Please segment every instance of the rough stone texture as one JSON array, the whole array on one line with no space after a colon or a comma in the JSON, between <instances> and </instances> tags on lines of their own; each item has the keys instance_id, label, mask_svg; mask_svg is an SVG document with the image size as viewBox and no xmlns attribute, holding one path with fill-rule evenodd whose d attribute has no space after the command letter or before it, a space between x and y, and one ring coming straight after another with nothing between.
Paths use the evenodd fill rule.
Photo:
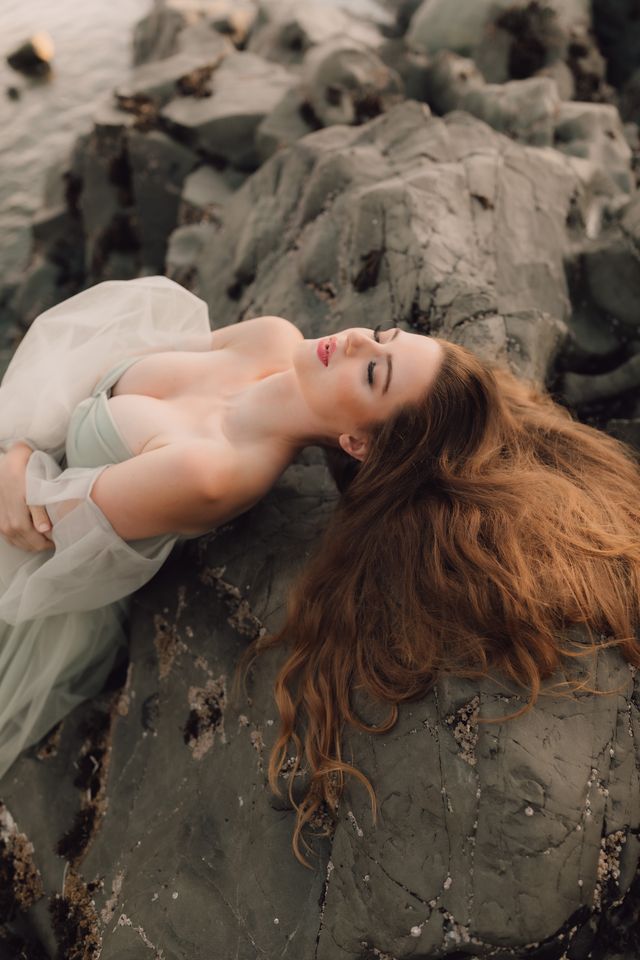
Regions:
<instances>
[{"instance_id":1,"label":"rough stone texture","mask_svg":"<svg viewBox=\"0 0 640 960\"><path fill-rule=\"evenodd\" d=\"M23 282L0 291L1 305L24 323L75 284L163 271L207 299L215 326L270 312L291 318L308 336L380 322L445 336L550 387L585 419L640 448L638 127L628 115L622 128L585 15L586 1L548 4L473 1L477 20L459 14L468 5L407 0L396 7L398 32L416 36L427 15L443 49L413 49L378 18L308 4L167 0L136 31L136 57L149 65L125 77L63 167L51 172L34 232L36 255ZM374 783L382 812L374 827L363 789L350 783L329 837L313 839L313 869L305 870L291 855L292 808L267 788L266 765L278 724L271 686L283 653L270 653L252 667L246 691L233 693L233 674L239 651L259 631L278 629L290 584L314 546L336 497L318 451L306 450L262 503L215 533L184 545L133 603L131 661L120 665L104 694L78 709L19 761L0 785L0 960L212 960L276 960L383 960L488 957L499 960L636 960L640 952L640 693L638 676L611 650L599 655L594 680L612 696L542 697L534 711L515 720L484 723L518 710L523 701L497 682L442 679L424 700L402 707L397 726L383 737L348 734L345 750ZM342 112L310 105L333 85L320 76L326 53L354 47L367 51L359 64L342 55L330 67L346 92ZM376 118L352 108L378 68L378 91L393 76L406 101L383 100ZM357 703L364 716L376 717L372 704Z\"/></svg>"},{"instance_id":2,"label":"rough stone texture","mask_svg":"<svg viewBox=\"0 0 640 960\"><path fill-rule=\"evenodd\" d=\"M280 100L267 116L263 119L256 130L255 139L256 149L262 163L277 151L292 144L297 140L321 126L316 116L312 111L302 89L292 88L285 92Z\"/></svg>"},{"instance_id":3,"label":"rough stone texture","mask_svg":"<svg viewBox=\"0 0 640 960\"><path fill-rule=\"evenodd\" d=\"M458 107L489 123L494 128L524 143L540 146L547 146L553 143L555 121L560 107L560 99L555 81L548 77L538 77L501 84L489 84L469 90L460 99Z\"/></svg>"},{"instance_id":4,"label":"rough stone texture","mask_svg":"<svg viewBox=\"0 0 640 960\"><path fill-rule=\"evenodd\" d=\"M278 103L283 93L297 84L297 80L287 70L252 53L236 53L225 57L212 78L212 96L199 98L180 97L169 102L161 111L161 118L179 135L185 137L192 146L210 157L219 158L245 170L255 169L261 163L255 145L255 131L260 122Z\"/></svg>"},{"instance_id":5,"label":"rough stone texture","mask_svg":"<svg viewBox=\"0 0 640 960\"><path fill-rule=\"evenodd\" d=\"M194 47L201 48L205 37L214 42L216 34L225 36L237 47L242 46L255 19L257 5L251 0L163 0L163 3L155 2L150 12L138 22L134 30L133 41L133 63L139 65L166 58L180 51L186 51Z\"/></svg>"},{"instance_id":6,"label":"rough stone texture","mask_svg":"<svg viewBox=\"0 0 640 960\"><path fill-rule=\"evenodd\" d=\"M554 151L519 146L466 113L455 112L442 119L430 116L426 106L407 101L361 128L330 128L314 133L271 159L237 192L226 207L224 227L203 254L200 265L199 289L223 324L248 313L280 311L307 329L339 329L346 316L354 325L366 325L373 316L411 323L422 329L442 329L449 336L460 326L497 314L502 316L524 310L545 311L561 322L570 315L564 275L565 222L573 202L588 206L591 199L568 158ZM530 344L541 336L532 314Z\"/></svg>"},{"instance_id":7,"label":"rough stone texture","mask_svg":"<svg viewBox=\"0 0 640 960\"><path fill-rule=\"evenodd\" d=\"M247 46L248 50L278 63L290 65L299 64L310 49L333 38L342 38L366 46L374 51L383 40L383 36L375 24L354 16L347 10L340 9L339 4L306 0L302 4L295 0L262 0ZM379 12L383 14L383 8L379 6Z\"/></svg>"},{"instance_id":8,"label":"rough stone texture","mask_svg":"<svg viewBox=\"0 0 640 960\"><path fill-rule=\"evenodd\" d=\"M615 327L617 338L637 341L635 350L640 350L640 330L638 322L638 306L640 295L640 199L636 193L619 211L598 237L584 243L577 248L573 259L572 278L576 288L574 299L582 304L581 311L590 313L593 327L604 314Z\"/></svg>"},{"instance_id":9,"label":"rough stone texture","mask_svg":"<svg viewBox=\"0 0 640 960\"><path fill-rule=\"evenodd\" d=\"M608 63L607 72L609 81L617 86L622 85L638 66L638 50L640 46L640 21L637 15L637 7L632 0L593 0L592 4L594 29L602 52Z\"/></svg>"},{"instance_id":10,"label":"rough stone texture","mask_svg":"<svg viewBox=\"0 0 640 960\"><path fill-rule=\"evenodd\" d=\"M21 804L21 826L33 844L55 922L56 939L47 928L44 897L30 915L45 947L83 943L86 956L134 960L149 953L165 960L296 956L329 960L378 956L433 957L465 948L478 956L559 956L572 943L572 956L583 958L605 924L599 909L622 915L640 852L639 716L637 678L615 654L600 656L596 681L604 689L621 688L616 696L570 700L547 695L533 713L511 722L483 725L479 720L513 713L522 702L497 684L443 680L423 702L403 707L397 727L385 737L350 736L347 746L357 764L374 778L382 812L374 828L365 797L357 787L346 792L333 838L315 843L314 871L304 870L290 854L291 809L268 792L264 771L277 717L270 691L280 655L268 655L253 668L246 695L234 700L230 684L237 652L263 625L273 630L280 620L287 586L322 525L334 495L323 471L310 457L290 470L276 490L248 515L172 559L157 580L140 595L133 620L132 662L122 691L67 718L54 757L23 757L2 786L6 804ZM49 783L75 763L80 774L46 818L41 815ZM60 898L61 863L51 852L55 846L70 858ZM553 875L553 896L540 895Z\"/></svg>"},{"instance_id":11,"label":"rough stone texture","mask_svg":"<svg viewBox=\"0 0 640 960\"><path fill-rule=\"evenodd\" d=\"M176 225L183 183L190 172L196 167L199 158L194 152L170 139L166 134L156 131L144 134L132 129L127 135L127 152L131 169L131 177L137 233L140 245L139 256L142 269L154 273L163 272L167 240Z\"/></svg>"},{"instance_id":12,"label":"rough stone texture","mask_svg":"<svg viewBox=\"0 0 640 960\"><path fill-rule=\"evenodd\" d=\"M410 45L433 54L441 49L447 49L464 56L479 55L486 59L485 45L489 43L502 42L504 38L495 36L497 22L507 14L509 18L500 24L502 31L513 36L518 34L516 24L522 24L523 16L536 17L541 23L538 31L544 36L544 26L556 22L561 32L580 24L588 23L590 18L590 0L549 0L537 4L522 0L460 0L455 7L443 0L424 0L414 12L408 25L407 38ZM558 41L558 32L547 27L546 36L550 46ZM487 67L493 72L501 59L494 53L494 64ZM545 44L540 41L536 45L542 57ZM491 76L486 78L500 82L507 77ZM509 41L504 47L508 55L513 41Z\"/></svg>"},{"instance_id":13,"label":"rough stone texture","mask_svg":"<svg viewBox=\"0 0 640 960\"><path fill-rule=\"evenodd\" d=\"M162 106L182 91L187 84L190 76L197 72L209 69L212 73L224 57L234 49L225 38L212 33L210 48L204 55L202 51L179 53L156 62L148 63L135 69L126 80L116 88L116 95L119 100L137 99L150 102L157 107Z\"/></svg>"},{"instance_id":14,"label":"rough stone texture","mask_svg":"<svg viewBox=\"0 0 640 960\"><path fill-rule=\"evenodd\" d=\"M404 98L404 90L400 76L393 70L386 66L376 54L361 43L344 37L327 41L314 47L305 57L303 69L303 82L307 99L315 115L323 126L335 124L352 124L365 122Z\"/></svg>"},{"instance_id":15,"label":"rough stone texture","mask_svg":"<svg viewBox=\"0 0 640 960\"><path fill-rule=\"evenodd\" d=\"M573 102L560 105L557 114L555 129L555 147L564 152L590 159L599 167L603 175L612 179L618 189L630 194L635 185L630 163L632 152L626 139L619 114L616 108L607 104L590 104Z\"/></svg>"}]
</instances>

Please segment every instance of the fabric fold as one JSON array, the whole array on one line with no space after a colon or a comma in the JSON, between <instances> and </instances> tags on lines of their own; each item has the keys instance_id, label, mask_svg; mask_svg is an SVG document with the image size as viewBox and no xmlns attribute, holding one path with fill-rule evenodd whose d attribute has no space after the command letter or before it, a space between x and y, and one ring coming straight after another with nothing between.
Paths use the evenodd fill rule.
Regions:
<instances>
[{"instance_id":1,"label":"fabric fold","mask_svg":"<svg viewBox=\"0 0 640 960\"><path fill-rule=\"evenodd\" d=\"M26 470L26 501L30 506L43 505L51 518L53 549L41 552L24 551L0 537L0 777L5 773L22 750L36 741L78 704L99 692L126 644L125 627L132 594L155 575L179 539L191 539L174 533L133 541L123 540L91 497L92 485L110 464L65 466L65 450L74 410L88 398L105 373L128 357L165 350L210 350L211 334L206 303L165 277L147 277L136 280L103 282L56 306L37 317L13 356L0 388L0 450L17 440L25 440L33 449ZM62 516L61 505L70 500L79 502Z\"/></svg>"}]
</instances>

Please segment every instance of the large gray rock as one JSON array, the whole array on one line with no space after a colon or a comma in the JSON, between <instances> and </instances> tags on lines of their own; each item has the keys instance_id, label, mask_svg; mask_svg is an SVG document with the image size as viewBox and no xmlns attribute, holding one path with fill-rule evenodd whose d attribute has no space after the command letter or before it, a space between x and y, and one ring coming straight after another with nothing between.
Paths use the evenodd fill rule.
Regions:
<instances>
[{"instance_id":1,"label":"large gray rock","mask_svg":"<svg viewBox=\"0 0 640 960\"><path fill-rule=\"evenodd\" d=\"M246 690L234 695L231 682L239 651L250 638L280 625L290 585L320 535L336 496L318 451L306 450L260 505L208 536L184 545L134 602L130 666L123 664L104 694L75 711L37 747L22 756L0 786L0 960L142 960L255 960L384 960L480 957L508 960L637 960L640 893L640 679L612 649L599 655L594 680L612 696L563 698L549 688L531 713L506 721L524 699L493 676L480 681L442 678L423 700L402 706L395 729L380 737L347 732L345 750L374 783L382 814L374 827L362 788L349 783L329 837L313 840L312 870L304 870L290 852L294 810L268 790L265 767L278 727L272 685L283 651L266 654L252 668ZM55 297L60 279L48 257L73 213L90 267L85 281L164 270L206 298L216 327L268 312L290 317L309 337L375 321L442 335L543 385L561 366L561 395L571 402L612 396L640 377L637 308L638 199L625 178L629 166L613 113L549 98L538 143L549 143L547 123L554 110L562 111L553 146L529 146L532 104L517 98L524 91L550 92L551 78L487 84L474 61L414 50L407 72L416 90L430 77L448 115L440 119L415 100L387 105L379 117L361 125L335 124L344 117L322 116L327 128L304 135L314 121L301 110L301 59L321 61L327 33L343 20L288 1L264 5L253 39L264 55L228 52L214 69L208 59L225 46L216 36L216 2L169 0L148 29L146 54L168 58L121 84L122 111L107 102L74 152L65 189L53 175L36 229L38 253L25 283L10 294L28 312L39 296ZM606 421L609 431L638 445L640 409L637 399ZM404 54L366 23L369 38L366 64L402 62ZM586 11L583 1L553 5L566 31ZM457 31L467 30L456 6L428 5ZM470 114L473 95L483 115L510 137ZM357 711L374 720L375 708L357 699ZM145 96L155 109L153 118L138 109Z\"/></svg>"},{"instance_id":2,"label":"large gray rock","mask_svg":"<svg viewBox=\"0 0 640 960\"><path fill-rule=\"evenodd\" d=\"M212 34L212 41L207 51L191 51L178 53L158 61L145 64L132 71L125 81L116 88L116 98L121 101L138 99L150 102L156 107L160 107L189 88L189 82L193 83L193 74L211 75L224 56L233 50L232 45L222 36L215 38Z\"/></svg>"},{"instance_id":3,"label":"large gray rock","mask_svg":"<svg viewBox=\"0 0 640 960\"><path fill-rule=\"evenodd\" d=\"M323 126L334 124L355 124L364 122L381 113L404 98L404 89L400 76L362 43L345 38L337 38L319 44L307 53L303 66L303 90L314 114Z\"/></svg>"},{"instance_id":4,"label":"large gray rock","mask_svg":"<svg viewBox=\"0 0 640 960\"><path fill-rule=\"evenodd\" d=\"M256 131L255 139L256 147L261 163L265 161L278 150L289 145L322 125L310 107L302 89L297 87L292 87L285 92L278 103L260 123Z\"/></svg>"},{"instance_id":5,"label":"large gray rock","mask_svg":"<svg viewBox=\"0 0 640 960\"><path fill-rule=\"evenodd\" d=\"M465 110L488 123L495 129L523 143L540 146L549 146L553 143L555 126L560 105L560 99L556 82L549 77L533 77L528 79L511 81L504 84L490 84L474 86L462 94L458 102L458 109Z\"/></svg>"},{"instance_id":6,"label":"large gray rock","mask_svg":"<svg viewBox=\"0 0 640 960\"><path fill-rule=\"evenodd\" d=\"M323 469L310 455L289 470L273 493L249 514L173 558L136 602L130 666L123 691L77 710L42 750L23 757L2 784L2 796L29 850L29 871L16 892L14 912L23 904L30 926L50 953L106 960L136 960L148 954L166 960L295 956L311 960L359 960L381 956L434 958L467 949L476 957L525 958L544 942L545 956L587 958L589 949L633 935L625 917L640 848L637 832L640 818L638 678L613 651L600 656L595 680L601 689L619 688L616 696L563 698L548 690L534 711L517 720L500 721L523 703L503 684L443 679L422 702L401 706L398 725L385 736L350 735L345 746L356 764L374 778L381 814L375 827L361 788L348 786L332 837L313 842L312 870L305 870L290 853L293 812L286 801L274 799L266 784L265 764L277 730L277 714L271 691L281 652L262 657L251 671L246 694L231 696L231 680L239 649L264 626L273 631L281 619L287 587L320 531L334 497ZM360 701L357 707L370 722L377 713ZM54 808L48 802L52 783L60 782ZM55 931L48 925L47 901L53 906ZM11 851L4 851L5 870L16 861ZM46 894L31 907L41 885Z\"/></svg>"},{"instance_id":7,"label":"large gray rock","mask_svg":"<svg viewBox=\"0 0 640 960\"><path fill-rule=\"evenodd\" d=\"M623 207L618 218L604 230L600 236L584 246L582 257L582 268L586 283L586 290L601 312L612 316L625 328L628 335L637 337L639 332L638 305L640 301L640 195L636 195Z\"/></svg>"},{"instance_id":8,"label":"large gray rock","mask_svg":"<svg viewBox=\"0 0 640 960\"><path fill-rule=\"evenodd\" d=\"M590 159L600 170L603 178L609 178L616 189L628 194L635 188L635 182L631 168L632 151L626 139L621 119L618 110L613 105L603 104L572 102L563 104L558 108L555 126L555 146L564 152Z\"/></svg>"},{"instance_id":9,"label":"large gray rock","mask_svg":"<svg viewBox=\"0 0 640 960\"><path fill-rule=\"evenodd\" d=\"M632 0L593 0L593 26L601 49L608 62L608 79L616 86L622 85L638 66L638 51L640 47L640 22L638 18L637 7Z\"/></svg>"},{"instance_id":10,"label":"large gray rock","mask_svg":"<svg viewBox=\"0 0 640 960\"><path fill-rule=\"evenodd\" d=\"M199 159L197 155L159 131L144 133L131 129L127 136L127 152L130 165L134 207L140 246L139 259L141 269L154 273L164 272L166 247L169 236L176 226L183 185L189 173L197 166Z\"/></svg>"},{"instance_id":11,"label":"large gray rock","mask_svg":"<svg viewBox=\"0 0 640 960\"><path fill-rule=\"evenodd\" d=\"M84 229L85 260L89 277L95 282L100 279L116 279L111 271L113 254L125 253L131 256L129 267L120 278L124 279L135 276L135 253L140 246L132 216L131 174L126 149L126 131L134 127L135 119L132 114L115 109L109 99L99 106L94 115L94 125L77 164L77 170L82 186L78 203Z\"/></svg>"},{"instance_id":12,"label":"large gray rock","mask_svg":"<svg viewBox=\"0 0 640 960\"><path fill-rule=\"evenodd\" d=\"M188 141L190 145L211 157L225 160L240 169L251 170L257 167L260 161L255 142L256 129L267 114L276 107L284 93L298 84L297 78L285 69L254 54L245 52L228 55L222 62L212 78L212 95L204 98L179 97L171 101L159 113L171 130Z\"/></svg>"},{"instance_id":13,"label":"large gray rock","mask_svg":"<svg viewBox=\"0 0 640 960\"><path fill-rule=\"evenodd\" d=\"M215 42L212 32L227 37L237 48L244 44L256 16L257 6L252 0L154 0L151 11L136 24L133 37L133 61L135 66L166 58L178 52L188 52L197 49L201 51L206 44Z\"/></svg>"},{"instance_id":14,"label":"large gray rock","mask_svg":"<svg viewBox=\"0 0 640 960\"><path fill-rule=\"evenodd\" d=\"M577 175L572 160L553 150L522 147L465 113L455 112L442 119L431 116L426 107L410 100L360 128L333 127L311 134L284 153L276 155L245 183L226 207L224 228L201 256L198 288L222 323L233 322L250 301L253 311L288 315L305 330L339 329L342 324L368 325L372 314L452 334L458 324L495 313L503 316L524 310L543 311L563 322L570 312L563 263L566 241L565 224L575 192L578 203L590 204L589 183ZM530 339L540 336L536 323L532 322Z\"/></svg>"},{"instance_id":15,"label":"large gray rock","mask_svg":"<svg viewBox=\"0 0 640 960\"><path fill-rule=\"evenodd\" d=\"M374 50L383 42L383 36L378 27L366 19L362 19L341 8L339 3L329 0L329 3L310 0L300 3L296 0L261 0L257 17L253 25L247 48L251 52L282 64L295 65L301 63L310 48L332 39L340 38L360 44Z\"/></svg>"},{"instance_id":16,"label":"large gray rock","mask_svg":"<svg viewBox=\"0 0 640 960\"><path fill-rule=\"evenodd\" d=\"M491 34L494 22L506 11L516 15L535 6L526 0L460 0L455 7L443 0L423 0L412 15L408 28L407 39L411 44L432 53L440 49L448 49L462 55L469 55L485 41L485 34ZM564 28L577 24L590 22L590 0L548 0L537 5L540 11L549 10Z\"/></svg>"}]
</instances>

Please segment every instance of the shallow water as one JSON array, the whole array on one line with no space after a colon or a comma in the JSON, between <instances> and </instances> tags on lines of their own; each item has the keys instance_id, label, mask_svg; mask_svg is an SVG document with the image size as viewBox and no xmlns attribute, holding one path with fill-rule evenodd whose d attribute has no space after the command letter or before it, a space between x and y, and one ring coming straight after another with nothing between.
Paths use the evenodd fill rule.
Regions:
<instances>
[{"instance_id":1,"label":"shallow water","mask_svg":"<svg viewBox=\"0 0 640 960\"><path fill-rule=\"evenodd\" d=\"M132 27L151 7L151 0L27 0L0 0L0 286L27 264L30 248L29 223L34 212L40 207L46 168L57 158L66 156L78 134L90 128L90 120L95 104L108 95L130 65ZM11 69L4 59L29 36L40 31L48 32L55 45L54 68L49 81L31 80ZM22 91L20 99L11 101L5 92L10 85Z\"/></svg>"}]
</instances>

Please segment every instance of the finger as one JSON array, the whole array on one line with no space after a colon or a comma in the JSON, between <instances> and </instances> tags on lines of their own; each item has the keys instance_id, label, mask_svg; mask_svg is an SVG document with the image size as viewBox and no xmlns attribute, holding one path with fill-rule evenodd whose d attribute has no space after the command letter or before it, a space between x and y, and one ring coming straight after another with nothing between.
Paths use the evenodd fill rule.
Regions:
<instances>
[{"instance_id":1,"label":"finger","mask_svg":"<svg viewBox=\"0 0 640 960\"><path fill-rule=\"evenodd\" d=\"M53 542L45 536L33 530L26 532L23 531L14 533L11 537L4 537L8 542L17 548L31 552L35 552L52 549L54 546Z\"/></svg>"},{"instance_id":2,"label":"finger","mask_svg":"<svg viewBox=\"0 0 640 960\"><path fill-rule=\"evenodd\" d=\"M33 506L29 508L33 524L36 529L41 532L45 532L50 530L52 525L46 509L42 506Z\"/></svg>"}]
</instances>

